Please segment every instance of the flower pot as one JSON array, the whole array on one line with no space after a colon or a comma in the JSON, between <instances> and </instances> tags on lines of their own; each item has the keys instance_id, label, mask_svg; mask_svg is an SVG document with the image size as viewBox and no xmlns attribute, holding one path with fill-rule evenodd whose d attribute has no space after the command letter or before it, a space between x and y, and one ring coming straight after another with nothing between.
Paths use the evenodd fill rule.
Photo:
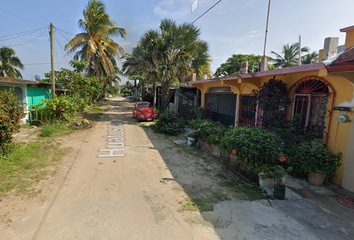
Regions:
<instances>
[{"instance_id":1,"label":"flower pot","mask_svg":"<svg viewBox=\"0 0 354 240\"><path fill-rule=\"evenodd\" d=\"M326 176L326 175L319 174L315 173L308 173L308 179L309 183L311 183L315 185L321 185L323 183Z\"/></svg>"},{"instance_id":2,"label":"flower pot","mask_svg":"<svg viewBox=\"0 0 354 240\"><path fill-rule=\"evenodd\" d=\"M283 185L275 185L274 187L274 191L273 196L277 199L281 199L281 200L285 199L285 195L286 187Z\"/></svg>"},{"instance_id":3,"label":"flower pot","mask_svg":"<svg viewBox=\"0 0 354 240\"><path fill-rule=\"evenodd\" d=\"M265 188L274 187L274 179L272 178L268 178L262 179L262 177L260 177L264 174L262 173L260 173L259 176L259 186Z\"/></svg>"}]
</instances>

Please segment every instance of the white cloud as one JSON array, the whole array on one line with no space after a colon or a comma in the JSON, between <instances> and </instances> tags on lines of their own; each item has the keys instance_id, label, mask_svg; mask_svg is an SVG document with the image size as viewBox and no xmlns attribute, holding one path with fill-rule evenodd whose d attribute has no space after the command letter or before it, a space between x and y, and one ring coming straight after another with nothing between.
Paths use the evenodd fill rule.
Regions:
<instances>
[{"instance_id":1,"label":"white cloud","mask_svg":"<svg viewBox=\"0 0 354 240\"><path fill-rule=\"evenodd\" d=\"M154 8L153 12L161 18L164 18L179 19L184 17L191 12L191 0L163 0L158 3Z\"/></svg>"}]
</instances>

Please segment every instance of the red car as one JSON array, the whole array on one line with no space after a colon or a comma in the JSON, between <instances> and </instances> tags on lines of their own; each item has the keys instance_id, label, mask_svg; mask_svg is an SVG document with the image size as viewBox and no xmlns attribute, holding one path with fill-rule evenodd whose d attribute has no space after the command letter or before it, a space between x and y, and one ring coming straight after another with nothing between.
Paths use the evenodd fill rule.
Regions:
<instances>
[{"instance_id":1,"label":"red car","mask_svg":"<svg viewBox=\"0 0 354 240\"><path fill-rule=\"evenodd\" d=\"M140 102L136 103L132 113L133 113L133 117L137 119L139 121L145 120L150 121L152 121L157 118L158 114L155 110L154 112L152 105L148 102Z\"/></svg>"}]
</instances>

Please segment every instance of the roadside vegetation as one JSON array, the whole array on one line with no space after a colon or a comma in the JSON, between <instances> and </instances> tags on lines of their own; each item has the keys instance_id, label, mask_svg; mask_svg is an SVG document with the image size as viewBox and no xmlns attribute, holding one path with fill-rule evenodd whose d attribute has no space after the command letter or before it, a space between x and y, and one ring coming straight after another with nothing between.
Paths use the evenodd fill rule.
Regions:
<instances>
[{"instance_id":1,"label":"roadside vegetation","mask_svg":"<svg viewBox=\"0 0 354 240\"><path fill-rule=\"evenodd\" d=\"M201 162L207 175L212 170L208 167L212 161L223 161L227 167L238 173L240 177L225 177L224 172L218 172L210 178L218 179L219 185L233 192L236 199L243 200L255 200L264 198L263 192L258 185L259 176L269 178L273 178L277 186L285 186L281 179L286 172L295 177L305 179L309 173L317 173L330 177L334 175L336 170L340 165L342 155L332 153L315 134L297 131L299 120L298 116L294 117L291 122L285 120L285 110L290 101L287 97L285 85L281 80L270 80L263 85L260 90L254 93L263 112L260 126L226 127L219 123L212 121L213 113L211 108L198 109L194 119L187 121L179 120L179 114L166 110L162 112L156 122L149 127L157 133L173 136L165 138L171 140L179 139L194 138L197 148L184 145L180 146L191 160ZM226 201L230 196L222 192L199 189L195 191L188 191L188 187L184 186L189 197L181 201L184 210L210 211L213 202ZM203 146L211 156L206 156L191 149L199 149L199 146ZM193 131L186 135L184 130L187 124Z\"/></svg>"}]
</instances>

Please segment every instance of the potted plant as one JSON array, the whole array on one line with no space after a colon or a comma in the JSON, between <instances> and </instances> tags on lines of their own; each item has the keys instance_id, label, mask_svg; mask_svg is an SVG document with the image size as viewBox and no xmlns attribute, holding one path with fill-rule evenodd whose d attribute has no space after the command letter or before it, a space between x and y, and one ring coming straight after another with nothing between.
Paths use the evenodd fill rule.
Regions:
<instances>
[{"instance_id":1,"label":"potted plant","mask_svg":"<svg viewBox=\"0 0 354 240\"><path fill-rule=\"evenodd\" d=\"M294 156L295 160L297 157L302 166L303 171L308 172L308 181L313 184L317 185L321 185L324 181L325 177L331 177L335 175L337 169L341 164L342 154L340 153L334 154L323 144L321 140L315 140L311 142L303 142L298 145L297 152Z\"/></svg>"},{"instance_id":2,"label":"potted plant","mask_svg":"<svg viewBox=\"0 0 354 240\"><path fill-rule=\"evenodd\" d=\"M264 180L265 179L273 179L274 181L274 191L273 193L275 198L280 199L285 199L285 194L286 188L284 183L283 182L283 178L286 171L282 166L278 165L270 166L271 165L266 165L262 168L262 172L259 175L260 179Z\"/></svg>"}]
</instances>

